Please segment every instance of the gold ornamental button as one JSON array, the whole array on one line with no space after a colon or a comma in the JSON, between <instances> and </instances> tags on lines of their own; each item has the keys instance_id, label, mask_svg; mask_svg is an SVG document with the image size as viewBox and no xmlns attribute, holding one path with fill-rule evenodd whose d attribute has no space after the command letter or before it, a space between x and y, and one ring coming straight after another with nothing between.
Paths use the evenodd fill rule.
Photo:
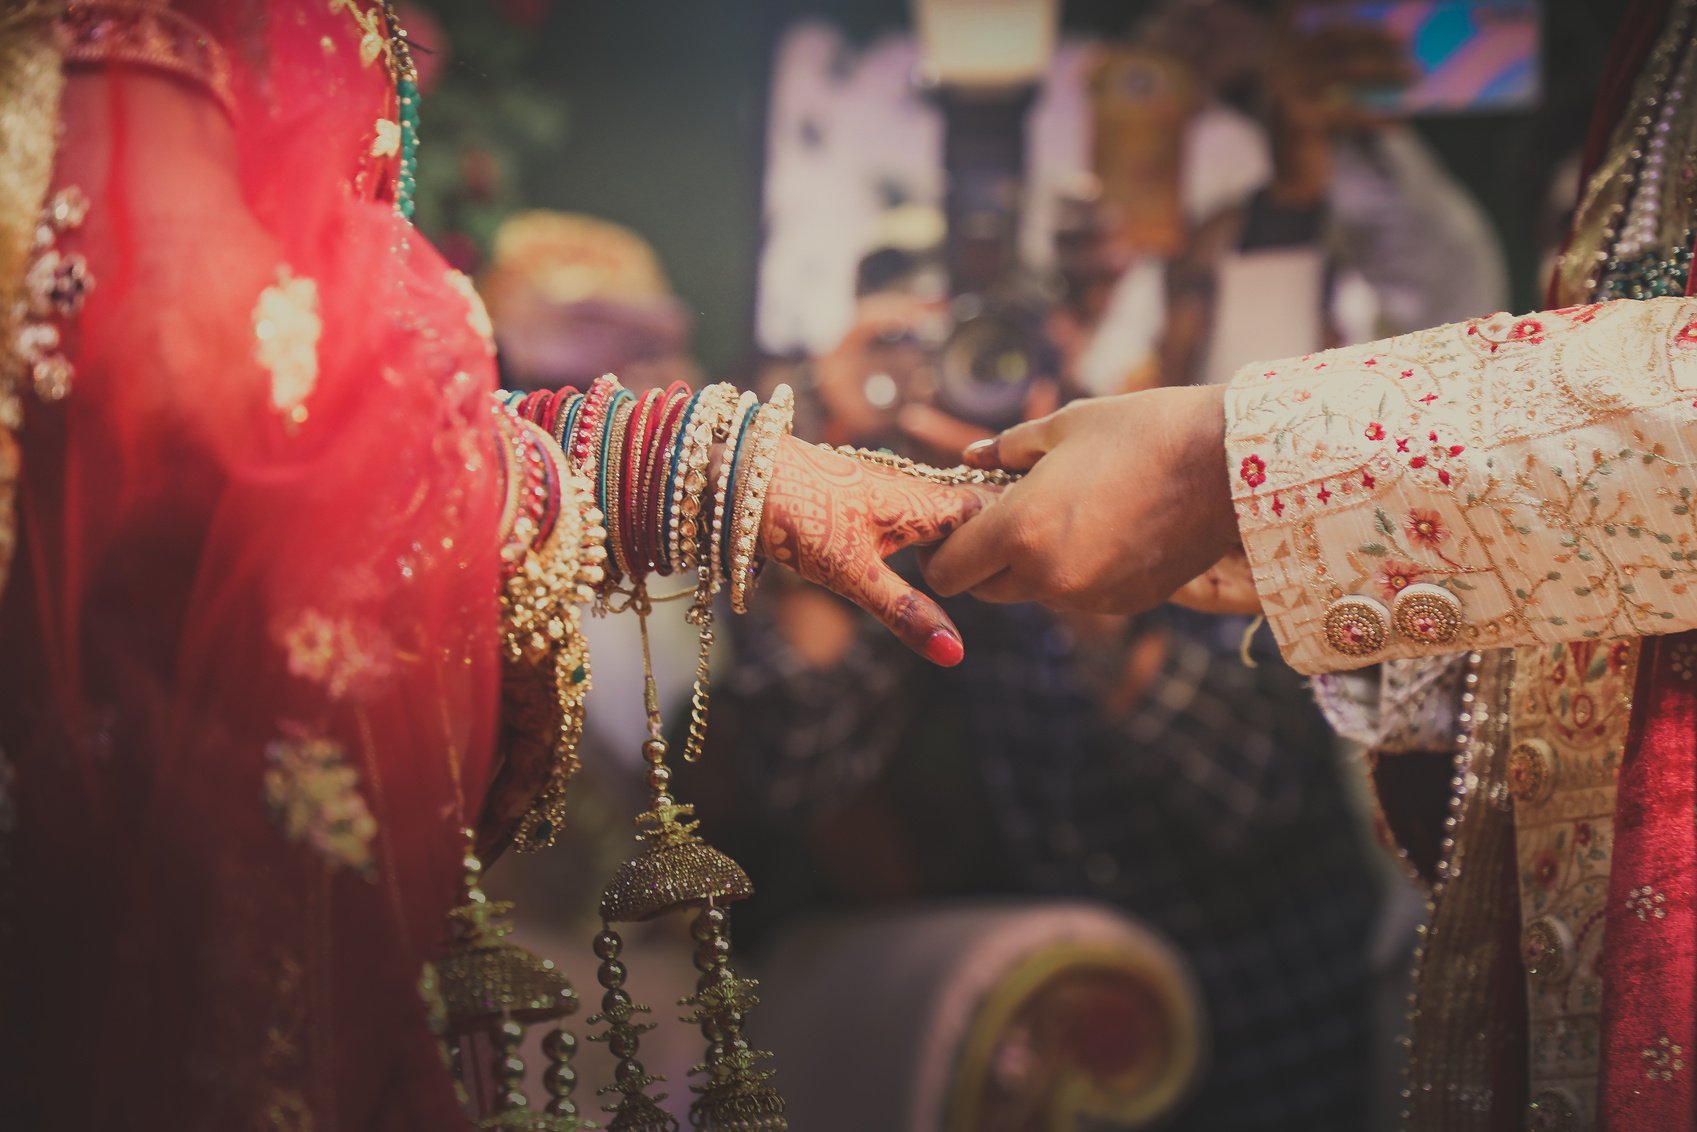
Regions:
<instances>
[{"instance_id":1,"label":"gold ornamental button","mask_svg":"<svg viewBox=\"0 0 1697 1132\"><path fill-rule=\"evenodd\" d=\"M1506 776L1509 787L1516 800L1526 803L1539 803L1547 799L1554 790L1557 769L1554 751L1548 741L1532 738L1519 741L1511 748L1507 761Z\"/></svg>"},{"instance_id":2,"label":"gold ornamental button","mask_svg":"<svg viewBox=\"0 0 1697 1132\"><path fill-rule=\"evenodd\" d=\"M1405 638L1431 645L1443 645L1454 641L1460 634L1464 623L1461 604L1458 598L1445 587L1429 583L1413 583L1399 592L1392 605L1392 620L1397 633Z\"/></svg>"},{"instance_id":3,"label":"gold ornamental button","mask_svg":"<svg viewBox=\"0 0 1697 1132\"><path fill-rule=\"evenodd\" d=\"M1527 924L1522 934L1522 956L1528 974L1539 979L1555 979L1563 977L1571 971L1575 952L1575 942L1572 930L1566 922L1553 915L1543 915Z\"/></svg>"},{"instance_id":4,"label":"gold ornamental button","mask_svg":"<svg viewBox=\"0 0 1697 1132\"><path fill-rule=\"evenodd\" d=\"M1375 654L1384 648L1390 637L1391 624L1389 612L1381 602L1365 596L1352 595L1335 600L1327 609L1323 622L1324 633L1327 644L1334 651L1349 657L1367 657Z\"/></svg>"}]
</instances>

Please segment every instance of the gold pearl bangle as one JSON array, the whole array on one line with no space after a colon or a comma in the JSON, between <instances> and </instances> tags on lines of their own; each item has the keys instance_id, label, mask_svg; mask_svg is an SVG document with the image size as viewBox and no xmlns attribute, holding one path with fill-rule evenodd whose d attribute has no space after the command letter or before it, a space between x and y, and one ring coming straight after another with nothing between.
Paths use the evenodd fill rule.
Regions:
<instances>
[{"instance_id":1,"label":"gold pearl bangle","mask_svg":"<svg viewBox=\"0 0 1697 1132\"><path fill-rule=\"evenodd\" d=\"M793 424L795 395L787 384L779 384L767 406L762 407L751 428L745 466L740 469L740 482L736 485L732 535L730 590L732 609L738 613L746 613L746 600L756 581L761 561L758 551L759 534L767 492L774 472L778 446Z\"/></svg>"},{"instance_id":2,"label":"gold pearl bangle","mask_svg":"<svg viewBox=\"0 0 1697 1132\"><path fill-rule=\"evenodd\" d=\"M727 519L734 451L727 450L722 457L713 506L712 522L701 547L702 560L708 571L710 593L718 593L725 582L725 565L721 552ZM743 392L728 419L724 438L729 446L734 446L747 416L759 407L758 397L753 392Z\"/></svg>"}]
</instances>

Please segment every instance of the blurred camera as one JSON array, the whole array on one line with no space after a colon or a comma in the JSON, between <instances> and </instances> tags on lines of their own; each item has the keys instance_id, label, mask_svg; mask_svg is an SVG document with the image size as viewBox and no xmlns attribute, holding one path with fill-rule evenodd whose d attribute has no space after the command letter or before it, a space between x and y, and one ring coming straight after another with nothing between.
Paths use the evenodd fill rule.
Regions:
<instances>
[{"instance_id":1,"label":"blurred camera","mask_svg":"<svg viewBox=\"0 0 1697 1132\"><path fill-rule=\"evenodd\" d=\"M951 326L935 357L936 404L940 409L958 418L998 432L1021 421L1034 383L1056 377L1057 355L1044 330L1047 305L1036 299L996 298L967 293L951 303Z\"/></svg>"},{"instance_id":2,"label":"blurred camera","mask_svg":"<svg viewBox=\"0 0 1697 1132\"><path fill-rule=\"evenodd\" d=\"M963 295L952 300L930 325L912 331L884 335L871 344L863 394L870 407L886 413L904 404L929 404L955 418L997 432L1022 421L1034 384L1057 379L1059 357L1043 328L1050 299L1033 291L1027 294Z\"/></svg>"}]
</instances>

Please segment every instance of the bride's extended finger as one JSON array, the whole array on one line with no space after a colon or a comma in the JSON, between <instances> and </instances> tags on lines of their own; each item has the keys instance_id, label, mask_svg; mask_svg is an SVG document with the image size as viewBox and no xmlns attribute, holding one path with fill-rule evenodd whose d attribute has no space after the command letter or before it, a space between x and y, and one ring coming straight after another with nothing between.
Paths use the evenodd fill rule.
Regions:
<instances>
[{"instance_id":1,"label":"bride's extended finger","mask_svg":"<svg viewBox=\"0 0 1697 1132\"><path fill-rule=\"evenodd\" d=\"M951 667L959 663L965 654L960 632L935 601L912 587L882 563L877 563L847 596L886 625L894 635L914 651L939 666Z\"/></svg>"}]
</instances>

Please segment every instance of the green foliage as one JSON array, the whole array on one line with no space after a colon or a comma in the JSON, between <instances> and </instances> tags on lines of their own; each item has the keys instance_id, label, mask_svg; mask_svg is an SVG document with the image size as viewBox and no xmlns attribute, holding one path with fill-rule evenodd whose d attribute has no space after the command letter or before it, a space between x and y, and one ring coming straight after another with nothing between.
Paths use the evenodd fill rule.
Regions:
<instances>
[{"instance_id":1,"label":"green foliage","mask_svg":"<svg viewBox=\"0 0 1697 1132\"><path fill-rule=\"evenodd\" d=\"M543 155L562 146L570 123L563 87L536 56L542 37L504 17L489 0L426 0L420 6L439 23L447 44L437 44L428 28L414 33L415 50L423 57L435 50L436 59L421 59L422 66L438 65L438 74L423 100L416 216L419 227L435 241L468 237L485 256L496 226L510 211L528 205L523 195L529 168Z\"/></svg>"}]
</instances>

